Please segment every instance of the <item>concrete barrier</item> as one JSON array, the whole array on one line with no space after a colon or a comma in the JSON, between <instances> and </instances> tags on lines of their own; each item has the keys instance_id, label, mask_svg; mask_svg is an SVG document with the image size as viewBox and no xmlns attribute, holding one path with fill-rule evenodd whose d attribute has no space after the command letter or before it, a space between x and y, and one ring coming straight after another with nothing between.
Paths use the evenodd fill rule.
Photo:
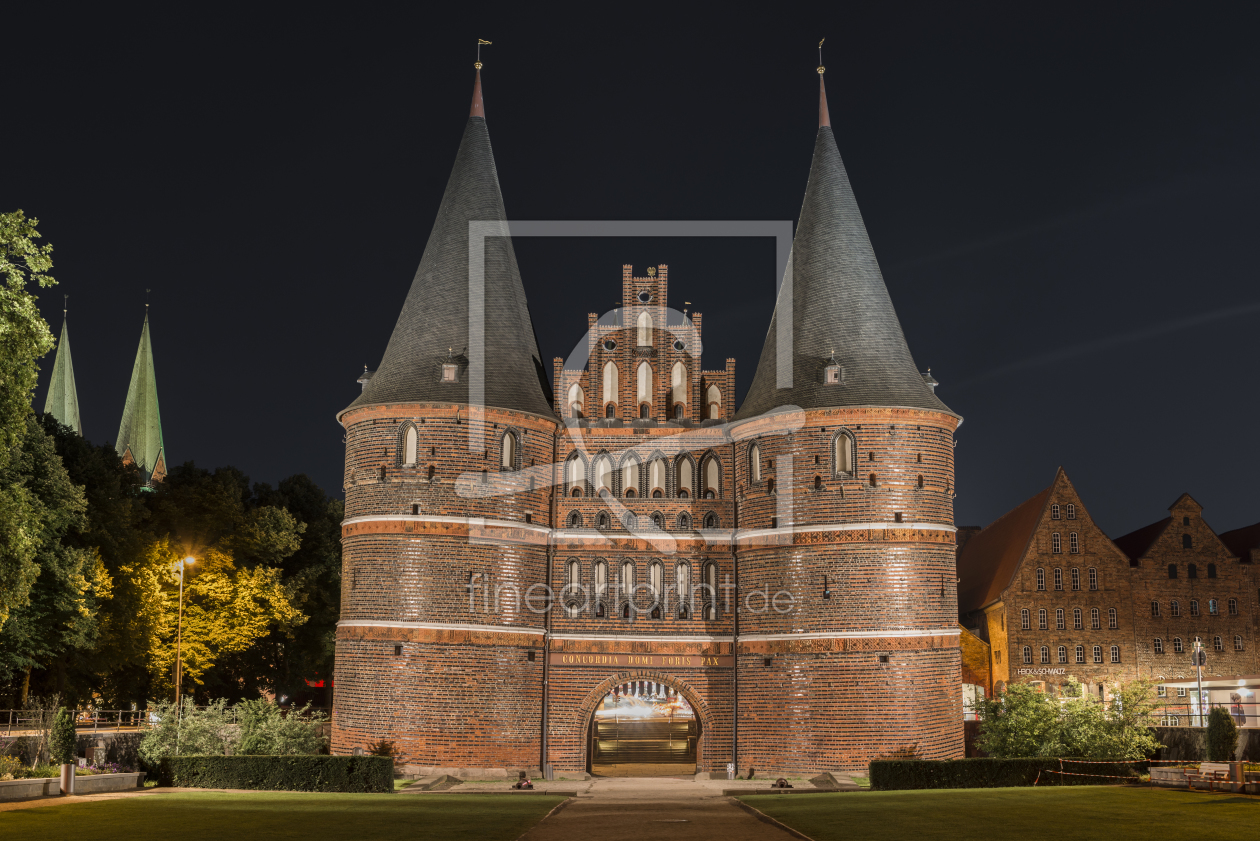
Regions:
<instances>
[{"instance_id":1,"label":"concrete barrier","mask_svg":"<svg viewBox=\"0 0 1260 841\"><path fill-rule=\"evenodd\" d=\"M75 777L75 794L79 795L132 790L142 787L146 772L131 772L129 773L103 774ZM25 800L48 796L56 796L61 794L60 779L55 777L0 781L0 802Z\"/></svg>"}]
</instances>

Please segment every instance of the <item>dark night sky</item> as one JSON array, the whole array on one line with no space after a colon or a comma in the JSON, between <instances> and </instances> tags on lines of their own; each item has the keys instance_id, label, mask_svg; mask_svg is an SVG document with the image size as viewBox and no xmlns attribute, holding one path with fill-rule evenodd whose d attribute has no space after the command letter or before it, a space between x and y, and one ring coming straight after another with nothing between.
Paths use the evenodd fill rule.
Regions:
<instances>
[{"instance_id":1,"label":"dark night sky","mask_svg":"<svg viewBox=\"0 0 1260 841\"><path fill-rule=\"evenodd\" d=\"M1260 72L1256 4L825 4L767 4L688 18L675 6L581 6L562 14L534 5L525 16L479 4L465 17L437 18L428 3L390 12L364 5L267 15L254 5L191 17L113 7L91 20L65 8L28 21L6 11L6 115L0 209L24 208L55 246L59 288L42 293L43 313L59 331L61 294L67 292L84 433L98 443L115 439L149 286L156 365L168 459L240 467L258 482L302 472L339 494L343 451L334 413L354 399L362 365L377 366L425 245L467 116L477 36L495 41L483 54L487 117L509 216L520 219L797 219L816 128L816 41L824 36L832 124L916 362L942 381L937 393L965 418L958 444L957 522L985 524L1045 486L1063 464L1101 526L1115 536L1160 518L1180 492L1192 493L1218 531L1260 520L1257 363L1260 315L1255 249L1260 222ZM608 310L619 297L620 264L670 264L673 299L705 312L706 368L737 357L741 399L757 362L775 284L772 240L533 240L516 246L545 360L567 354L584 330L586 312ZM51 354L35 400L42 410Z\"/></svg>"}]
</instances>

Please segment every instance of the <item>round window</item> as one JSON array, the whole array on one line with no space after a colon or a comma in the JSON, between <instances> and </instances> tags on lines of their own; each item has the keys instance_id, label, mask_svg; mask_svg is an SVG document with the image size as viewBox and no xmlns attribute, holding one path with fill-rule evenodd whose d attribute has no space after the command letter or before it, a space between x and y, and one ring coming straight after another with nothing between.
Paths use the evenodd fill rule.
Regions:
<instances>
[{"instance_id":1,"label":"round window","mask_svg":"<svg viewBox=\"0 0 1260 841\"><path fill-rule=\"evenodd\" d=\"M650 291L644 290L638 293L638 300L642 303L646 303L651 301L652 297Z\"/></svg>"},{"instance_id":2,"label":"round window","mask_svg":"<svg viewBox=\"0 0 1260 841\"><path fill-rule=\"evenodd\" d=\"M673 344L673 348L678 351L683 351L686 347L686 343L682 340L676 340Z\"/></svg>"},{"instance_id":3,"label":"round window","mask_svg":"<svg viewBox=\"0 0 1260 841\"><path fill-rule=\"evenodd\" d=\"M603 346L605 350L611 351L616 348L616 343L613 339L608 339L603 342Z\"/></svg>"}]
</instances>

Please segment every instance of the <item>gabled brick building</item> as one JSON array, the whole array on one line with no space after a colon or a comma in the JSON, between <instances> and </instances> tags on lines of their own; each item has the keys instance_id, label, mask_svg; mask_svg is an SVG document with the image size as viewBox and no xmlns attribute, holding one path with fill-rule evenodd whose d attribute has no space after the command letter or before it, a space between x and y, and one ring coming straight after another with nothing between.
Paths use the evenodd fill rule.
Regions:
<instances>
[{"instance_id":1,"label":"gabled brick building","mask_svg":"<svg viewBox=\"0 0 1260 841\"><path fill-rule=\"evenodd\" d=\"M386 738L414 765L483 768L537 767L625 774L722 771L727 764L785 771L862 768L875 756L958 757L963 750L953 524L954 432L961 420L934 393L936 382L914 366L833 137L820 77L820 118L811 171L789 265L749 394L737 408L733 359L706 371L699 357L702 316L669 308L668 266L660 264L641 276L622 266L620 308L587 318L584 359L553 361L554 395L544 374L510 238L486 238L484 261L470 260L469 226L506 220L477 75L472 111L432 234L379 369L363 375L364 392L338 416L347 433L342 616L338 631L333 750L343 754Z\"/></svg>"},{"instance_id":2,"label":"gabled brick building","mask_svg":"<svg viewBox=\"0 0 1260 841\"><path fill-rule=\"evenodd\" d=\"M1194 675L1189 652L1198 637L1209 653L1204 678L1255 674L1258 669L1256 638L1258 608L1255 570L1245 546L1260 542L1260 525L1217 536L1203 519L1201 506L1185 493L1170 507L1170 516L1111 541L1095 522L1061 468L1052 485L965 541L958 554L960 621L990 645L995 689L1010 681L1039 681L1055 692L1072 676L1101 694L1110 680L1148 679L1156 682L1182 680Z\"/></svg>"},{"instance_id":3,"label":"gabled brick building","mask_svg":"<svg viewBox=\"0 0 1260 841\"><path fill-rule=\"evenodd\" d=\"M1013 680L1043 681L1051 687L1064 684L1069 674L1094 688L1131 673L1135 660L1131 589L1128 560L1093 520L1062 467L1050 486L969 539L958 556L959 600L961 623L991 644L994 688Z\"/></svg>"}]
</instances>

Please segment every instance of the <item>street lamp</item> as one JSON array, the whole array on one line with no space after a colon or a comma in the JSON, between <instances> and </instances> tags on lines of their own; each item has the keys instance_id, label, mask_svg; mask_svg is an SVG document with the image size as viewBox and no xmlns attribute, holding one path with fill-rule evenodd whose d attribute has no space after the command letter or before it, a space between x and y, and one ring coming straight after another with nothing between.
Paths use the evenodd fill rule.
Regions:
<instances>
[{"instance_id":1,"label":"street lamp","mask_svg":"<svg viewBox=\"0 0 1260 841\"><path fill-rule=\"evenodd\" d=\"M1206 653L1200 639L1196 638L1193 650L1193 662L1196 668L1197 684L1197 695L1195 703L1195 715L1191 721L1198 721L1198 726L1204 726L1202 715L1204 708L1204 704L1202 684L1202 668L1206 662Z\"/></svg>"},{"instance_id":2,"label":"street lamp","mask_svg":"<svg viewBox=\"0 0 1260 841\"><path fill-rule=\"evenodd\" d=\"M182 677L182 661L181 657L182 631L183 595L184 587L184 571L186 566L196 562L194 557L190 556L178 563L180 576L178 620L177 627L177 644L175 670L174 700L177 714L179 717L180 696Z\"/></svg>"}]
</instances>

